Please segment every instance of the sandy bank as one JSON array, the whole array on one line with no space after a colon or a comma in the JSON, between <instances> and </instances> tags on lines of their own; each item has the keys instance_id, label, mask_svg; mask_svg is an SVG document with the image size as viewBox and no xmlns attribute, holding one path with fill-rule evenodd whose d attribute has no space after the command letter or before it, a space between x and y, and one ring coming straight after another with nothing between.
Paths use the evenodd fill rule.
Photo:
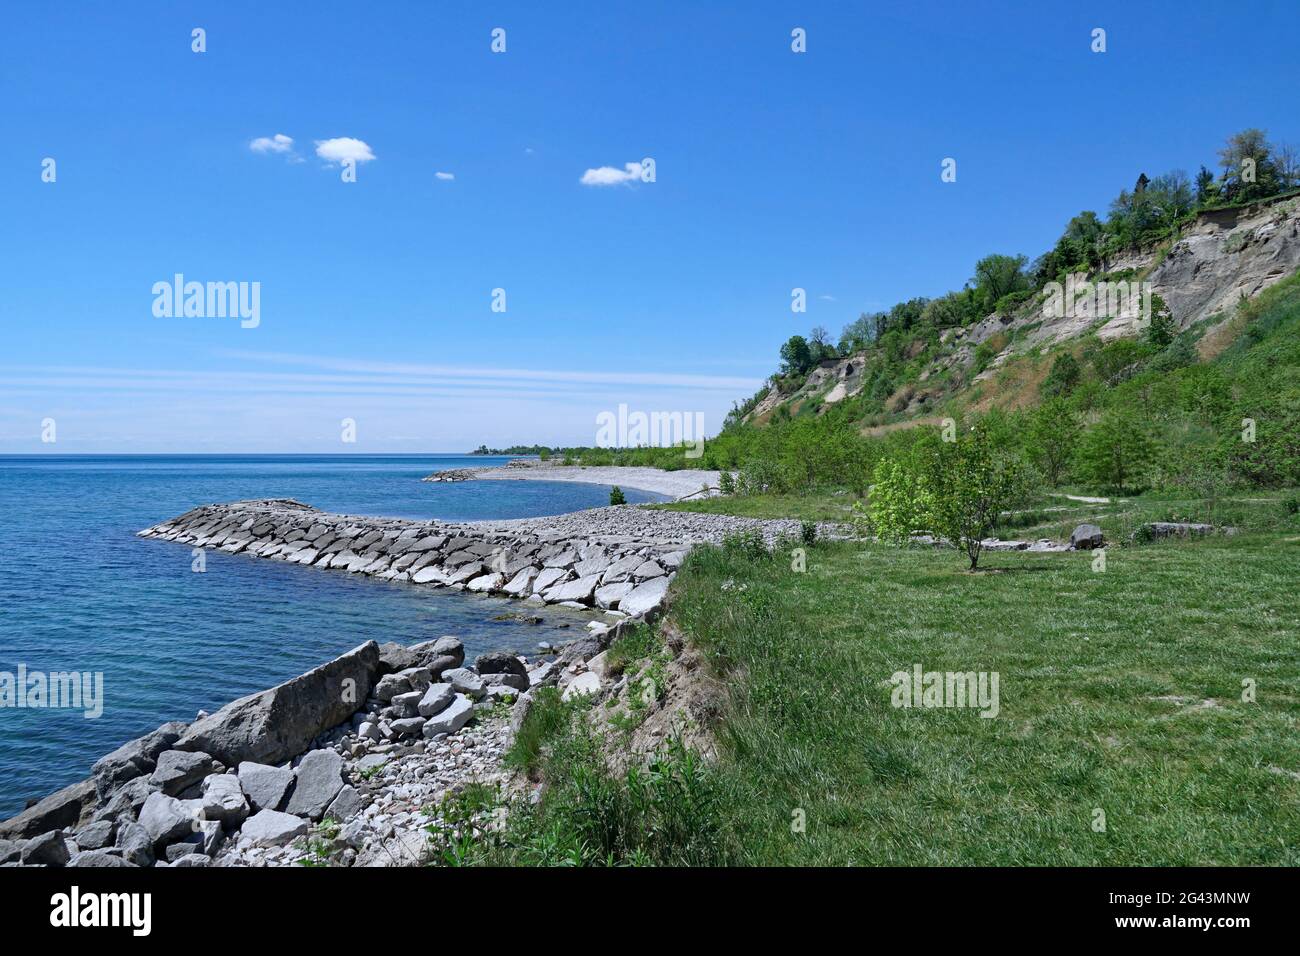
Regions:
<instances>
[{"instance_id":1,"label":"sandy bank","mask_svg":"<svg viewBox=\"0 0 1300 956\"><path fill-rule=\"evenodd\" d=\"M708 495L716 494L720 472L715 470L687 469L669 471L648 467L593 466L567 465L530 460L521 460L502 466L460 469L436 473L423 480L430 481L484 480L534 480L579 482L633 488L665 495L677 501L685 497L705 497L704 487L709 486Z\"/></svg>"}]
</instances>

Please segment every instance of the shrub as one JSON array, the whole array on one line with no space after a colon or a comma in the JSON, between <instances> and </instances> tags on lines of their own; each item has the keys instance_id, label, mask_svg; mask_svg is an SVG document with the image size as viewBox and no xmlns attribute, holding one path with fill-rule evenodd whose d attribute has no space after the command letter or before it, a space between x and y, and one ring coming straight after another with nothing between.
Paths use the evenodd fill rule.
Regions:
<instances>
[{"instance_id":1,"label":"shrub","mask_svg":"<svg viewBox=\"0 0 1300 956\"><path fill-rule=\"evenodd\" d=\"M722 542L722 548L725 553L740 555L750 560L758 560L769 555L762 533L756 529L748 529L726 535Z\"/></svg>"},{"instance_id":2,"label":"shrub","mask_svg":"<svg viewBox=\"0 0 1300 956\"><path fill-rule=\"evenodd\" d=\"M735 494L736 490L736 485L735 480L732 474L729 470L723 469L719 475L719 493L725 496L730 496Z\"/></svg>"},{"instance_id":3,"label":"shrub","mask_svg":"<svg viewBox=\"0 0 1300 956\"><path fill-rule=\"evenodd\" d=\"M624 494L618 486L613 486L610 491L609 502L611 506L626 504L626 499Z\"/></svg>"},{"instance_id":4,"label":"shrub","mask_svg":"<svg viewBox=\"0 0 1300 956\"><path fill-rule=\"evenodd\" d=\"M817 526L815 521L805 519L801 523L800 533L804 545L810 547L815 544L817 536Z\"/></svg>"},{"instance_id":5,"label":"shrub","mask_svg":"<svg viewBox=\"0 0 1300 956\"><path fill-rule=\"evenodd\" d=\"M927 451L913 472L896 462L883 462L869 503L871 523L883 538L905 542L913 532L925 528L942 537L968 557L971 571L977 568L983 541L996 526L1001 513L1019 500L1027 489L1027 474L1017 458L998 453L984 428L978 425L951 442L943 442Z\"/></svg>"}]
</instances>

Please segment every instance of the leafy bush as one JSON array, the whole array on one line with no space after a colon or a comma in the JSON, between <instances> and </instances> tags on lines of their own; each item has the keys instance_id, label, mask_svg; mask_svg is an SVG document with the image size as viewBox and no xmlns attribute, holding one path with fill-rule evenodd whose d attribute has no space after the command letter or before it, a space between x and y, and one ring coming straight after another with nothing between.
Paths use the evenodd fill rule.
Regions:
<instances>
[{"instance_id":1,"label":"leafy bush","mask_svg":"<svg viewBox=\"0 0 1300 956\"><path fill-rule=\"evenodd\" d=\"M611 506L626 504L626 499L624 494L618 486L613 486L610 491L609 502Z\"/></svg>"},{"instance_id":2,"label":"leafy bush","mask_svg":"<svg viewBox=\"0 0 1300 956\"><path fill-rule=\"evenodd\" d=\"M756 529L747 529L726 535L723 539L722 544L723 551L729 554L741 555L751 560L758 560L770 556L762 533Z\"/></svg>"}]
</instances>

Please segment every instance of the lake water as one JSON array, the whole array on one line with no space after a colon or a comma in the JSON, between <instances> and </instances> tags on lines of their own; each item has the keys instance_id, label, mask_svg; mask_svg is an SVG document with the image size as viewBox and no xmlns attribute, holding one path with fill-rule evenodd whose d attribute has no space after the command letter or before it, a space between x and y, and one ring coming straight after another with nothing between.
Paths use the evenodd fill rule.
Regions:
<instances>
[{"instance_id":1,"label":"lake water","mask_svg":"<svg viewBox=\"0 0 1300 956\"><path fill-rule=\"evenodd\" d=\"M418 588L209 550L204 574L192 573L189 546L134 537L137 531L201 504L248 498L291 497L327 511L424 519L479 520L556 514L608 504L609 487L574 483L519 481L424 483L420 479L435 470L501 463L505 458L446 456L0 456L0 672L103 672L104 713L90 720L77 710L0 707L0 819L20 811L28 798L40 797L87 776L96 758L167 720L185 719L290 678L370 639L411 643L453 633L464 640L469 658L492 648L532 652L538 641L576 638L582 618L548 610L541 625L492 618L521 608L517 601ZM663 500L659 495L624 488L628 502Z\"/></svg>"}]
</instances>

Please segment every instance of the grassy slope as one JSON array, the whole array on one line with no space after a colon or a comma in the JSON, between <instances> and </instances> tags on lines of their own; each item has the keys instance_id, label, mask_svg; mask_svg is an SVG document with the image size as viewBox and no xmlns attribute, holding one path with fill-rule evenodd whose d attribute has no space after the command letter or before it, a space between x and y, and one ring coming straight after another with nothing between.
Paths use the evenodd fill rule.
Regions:
<instances>
[{"instance_id":1,"label":"grassy slope","mask_svg":"<svg viewBox=\"0 0 1300 956\"><path fill-rule=\"evenodd\" d=\"M1112 553L1107 573L1094 573L1087 556L993 555L987 563L1003 572L968 576L952 553L823 544L810 553L808 574L795 574L781 559L755 563L711 549L698 554L678 581L674 617L726 672L737 674L735 710L724 727L722 771L741 862L768 864L1300 864L1300 615L1293 596L1300 573L1300 538L1278 536L1155 546ZM989 721L972 712L891 708L889 675L919 662L927 669L1000 672L1002 715ZM791 813L798 807L807 812L807 833L791 834ZM1243 677L1258 682L1258 703L1241 702ZM1090 828L1097 806L1107 811L1107 833Z\"/></svg>"}]
</instances>

